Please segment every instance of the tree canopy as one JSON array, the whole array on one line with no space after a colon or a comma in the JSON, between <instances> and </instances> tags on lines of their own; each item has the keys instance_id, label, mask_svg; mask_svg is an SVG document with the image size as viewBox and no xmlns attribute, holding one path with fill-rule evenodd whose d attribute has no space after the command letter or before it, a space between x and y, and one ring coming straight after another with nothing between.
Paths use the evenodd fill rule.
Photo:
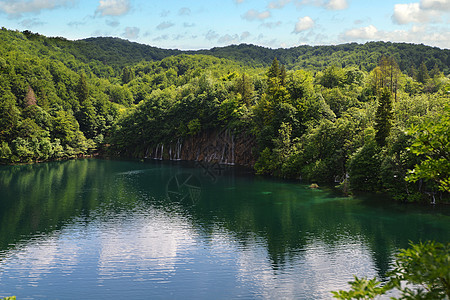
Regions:
<instances>
[{"instance_id":1,"label":"tree canopy","mask_svg":"<svg viewBox=\"0 0 450 300\"><path fill-rule=\"evenodd\" d=\"M209 131L226 131L233 135L246 135L255 140L254 159L256 173L339 185L345 192L370 191L386 191L399 201L446 201L448 197L448 125L450 80L448 76L450 68L449 51L420 45L400 44L378 42L315 47L303 46L287 49L270 49L249 45L242 45L198 51L163 50L118 39L100 38L77 41L47 37L29 32L10 31L3 28L0 32L0 163L27 162L75 157L102 151L110 154L142 157L158 145L171 145Z\"/></svg>"}]
</instances>

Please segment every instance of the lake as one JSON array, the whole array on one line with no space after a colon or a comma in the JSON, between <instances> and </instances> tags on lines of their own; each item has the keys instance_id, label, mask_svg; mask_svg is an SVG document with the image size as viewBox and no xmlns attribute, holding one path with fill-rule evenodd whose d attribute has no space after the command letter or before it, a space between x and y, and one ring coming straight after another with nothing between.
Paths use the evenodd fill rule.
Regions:
<instances>
[{"instance_id":1,"label":"lake","mask_svg":"<svg viewBox=\"0 0 450 300\"><path fill-rule=\"evenodd\" d=\"M409 241L417 242L432 239L442 242L450 241L450 210L448 206L404 205L391 202L383 195L371 195L356 197L343 197L330 188L310 189L307 184L255 176L243 168L197 163L85 159L48 163L0 167L0 298L14 294L20 299L202 299L268 298L329 299L331 290L348 289L348 281L353 279L353 275L383 278L399 248L408 247Z\"/></svg>"}]
</instances>

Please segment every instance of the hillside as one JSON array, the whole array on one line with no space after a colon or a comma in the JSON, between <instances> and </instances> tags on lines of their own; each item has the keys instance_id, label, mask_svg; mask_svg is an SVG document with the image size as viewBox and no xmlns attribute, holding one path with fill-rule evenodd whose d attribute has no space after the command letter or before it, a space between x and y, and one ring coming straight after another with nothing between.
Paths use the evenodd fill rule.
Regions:
<instances>
[{"instance_id":1,"label":"hillside","mask_svg":"<svg viewBox=\"0 0 450 300\"><path fill-rule=\"evenodd\" d=\"M90 38L76 41L70 41L63 38L47 38L41 35L28 32L27 37L32 40L56 46L68 52L78 59L86 63L92 60L96 60L113 67L121 68L127 65L135 64L141 61L159 61L166 57L181 54L203 54L233 60L254 67L268 67L275 57L289 69L299 69L320 70L331 65L335 65L339 67L354 66L359 66L370 72L377 64L382 55L394 57L403 72L408 72L413 65L417 70L423 61L430 71L435 65L446 74L450 74L450 50L422 45L402 43L380 42L371 42L363 44L354 43L328 46L309 46L305 45L291 48L272 49L248 44L232 45L224 47L216 47L208 50L186 51L159 48L128 41L119 38L105 37Z\"/></svg>"},{"instance_id":2,"label":"hillside","mask_svg":"<svg viewBox=\"0 0 450 300\"><path fill-rule=\"evenodd\" d=\"M113 38L98 38L76 41L2 29L0 33L0 163L31 162L70 158L101 152L124 157L201 160L211 163L234 163L252 166L257 173L316 182L341 183L344 190L385 191L402 201L422 201L440 189L446 198L450 189L448 147L450 106L448 94L450 90L449 67L449 51L420 45L381 43L354 44L314 47L304 46L288 49L270 49L245 44L199 51L164 50ZM433 135L423 134L431 128Z\"/></svg>"},{"instance_id":3,"label":"hillside","mask_svg":"<svg viewBox=\"0 0 450 300\"><path fill-rule=\"evenodd\" d=\"M407 71L412 65L417 69L423 61L430 71L435 64L446 74L450 73L450 50L421 45L401 43L372 42L364 44L355 43L332 46L301 46L285 49L272 49L259 46L244 44L213 48L208 50L186 51L161 49L116 38L91 38L75 42L79 49L86 49L81 52L86 54L86 58L99 60L109 64L132 64L144 60L148 61L159 60L169 56L180 54L200 54L209 55L241 62L253 67L268 67L275 57L289 69L303 69L320 70L327 66L334 65L341 67L356 65L361 66L369 71L373 69L382 55L394 57L402 71ZM118 61L117 54L123 61Z\"/></svg>"},{"instance_id":4,"label":"hillside","mask_svg":"<svg viewBox=\"0 0 450 300\"><path fill-rule=\"evenodd\" d=\"M364 44L360 44L354 43L329 46L301 46L285 49L271 49L258 46L244 44L196 51L198 53L206 54L229 59L248 62L252 66L269 66L273 59L276 58L289 69L303 69L320 70L327 66L334 65L341 67L356 65L360 66L369 71L376 67L381 56L393 56L396 60L401 70L406 71L413 66L417 69L423 61L428 69L432 69L435 64L447 75L450 71L450 50L414 44L382 42L371 42Z\"/></svg>"}]
</instances>

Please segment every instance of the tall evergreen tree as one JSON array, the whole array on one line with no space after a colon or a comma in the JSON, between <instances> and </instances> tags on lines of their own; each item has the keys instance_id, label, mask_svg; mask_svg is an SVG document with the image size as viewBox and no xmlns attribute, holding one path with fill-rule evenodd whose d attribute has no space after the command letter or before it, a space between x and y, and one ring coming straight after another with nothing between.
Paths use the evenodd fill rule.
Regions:
<instances>
[{"instance_id":1,"label":"tall evergreen tree","mask_svg":"<svg viewBox=\"0 0 450 300\"><path fill-rule=\"evenodd\" d=\"M286 69L284 65L282 65L280 71L280 76L279 74L280 80L280 84L283 86L285 86L286 82L286 75L287 77Z\"/></svg>"},{"instance_id":2,"label":"tall evergreen tree","mask_svg":"<svg viewBox=\"0 0 450 300\"><path fill-rule=\"evenodd\" d=\"M271 67L270 67L267 75L269 79L274 78L278 78L280 75L280 70L279 63L277 59L278 58L274 58L274 60L272 62Z\"/></svg>"},{"instance_id":3,"label":"tall evergreen tree","mask_svg":"<svg viewBox=\"0 0 450 300\"><path fill-rule=\"evenodd\" d=\"M375 139L378 145L382 147L386 145L386 138L389 136L392 125L392 96L391 92L388 88L384 88L381 93L381 94L378 98L378 105L375 117Z\"/></svg>"},{"instance_id":4,"label":"tall evergreen tree","mask_svg":"<svg viewBox=\"0 0 450 300\"><path fill-rule=\"evenodd\" d=\"M427 67L423 61L422 62L419 68L417 73L417 77L416 80L424 84L430 78Z\"/></svg>"},{"instance_id":5,"label":"tall evergreen tree","mask_svg":"<svg viewBox=\"0 0 450 300\"><path fill-rule=\"evenodd\" d=\"M236 89L237 87L237 92L241 94L242 100L247 106L249 106L251 102L253 93L253 86L249 76L244 73L243 73L241 78L238 79Z\"/></svg>"}]
</instances>

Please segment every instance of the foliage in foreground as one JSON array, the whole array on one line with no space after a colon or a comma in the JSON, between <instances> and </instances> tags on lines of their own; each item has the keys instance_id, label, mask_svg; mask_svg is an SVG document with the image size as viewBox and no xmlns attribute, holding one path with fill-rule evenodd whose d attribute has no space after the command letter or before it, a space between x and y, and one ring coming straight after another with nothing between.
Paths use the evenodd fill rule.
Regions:
<instances>
[{"instance_id":1,"label":"foliage in foreground","mask_svg":"<svg viewBox=\"0 0 450 300\"><path fill-rule=\"evenodd\" d=\"M352 288L348 291L341 290L332 292L335 298L340 299L372 299L378 296L386 294L389 291L395 289L400 292L400 298L391 298L394 299L450 299L450 243L443 244L432 241L429 241L424 243L412 244L410 248L401 250L396 256L393 270L387 273L388 279L386 283L382 283L376 280L376 278L371 279L355 277L354 281L349 282Z\"/></svg>"}]
</instances>

